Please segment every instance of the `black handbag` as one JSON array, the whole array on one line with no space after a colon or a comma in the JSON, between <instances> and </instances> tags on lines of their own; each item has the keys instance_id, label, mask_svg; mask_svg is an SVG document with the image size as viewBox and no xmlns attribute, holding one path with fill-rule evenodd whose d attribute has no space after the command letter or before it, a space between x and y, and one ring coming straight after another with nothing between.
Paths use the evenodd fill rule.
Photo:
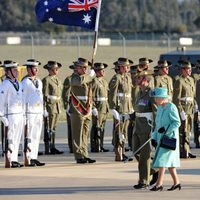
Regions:
<instances>
[{"instance_id":1,"label":"black handbag","mask_svg":"<svg viewBox=\"0 0 200 200\"><path fill-rule=\"evenodd\" d=\"M160 147L165 148L171 150L175 150L176 148L176 138L171 138L169 137L165 134L166 133L167 129L164 134L163 133L163 137L161 139L160 143ZM169 125L168 127L167 130L169 128Z\"/></svg>"}]
</instances>

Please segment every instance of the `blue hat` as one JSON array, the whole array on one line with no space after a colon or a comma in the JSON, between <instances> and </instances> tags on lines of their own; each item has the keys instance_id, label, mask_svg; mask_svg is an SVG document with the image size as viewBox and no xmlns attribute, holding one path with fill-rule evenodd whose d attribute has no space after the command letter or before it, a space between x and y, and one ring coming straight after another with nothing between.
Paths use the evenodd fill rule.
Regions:
<instances>
[{"instance_id":1,"label":"blue hat","mask_svg":"<svg viewBox=\"0 0 200 200\"><path fill-rule=\"evenodd\" d=\"M161 87L157 87L159 88L155 88L153 91L152 97L153 96L154 97L165 98L169 98L168 92L167 88Z\"/></svg>"}]
</instances>

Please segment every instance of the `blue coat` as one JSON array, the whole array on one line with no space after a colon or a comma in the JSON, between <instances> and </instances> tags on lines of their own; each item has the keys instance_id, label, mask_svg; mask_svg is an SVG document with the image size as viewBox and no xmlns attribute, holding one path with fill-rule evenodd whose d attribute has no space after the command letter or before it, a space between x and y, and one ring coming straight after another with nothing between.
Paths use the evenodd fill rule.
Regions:
<instances>
[{"instance_id":1,"label":"blue coat","mask_svg":"<svg viewBox=\"0 0 200 200\"><path fill-rule=\"evenodd\" d=\"M152 165L153 168L164 167L179 167L180 165L180 161L179 140L179 127L181 124L179 115L177 107L172 103L170 101L165 107L159 106L158 105L157 113L155 121L156 124L154 132L152 134L152 139L156 140L158 144L155 155ZM164 127L165 131L169 125L168 131L165 134L169 136L169 137L173 137L177 139L176 145L176 149L174 151L159 147L161 137L164 135L158 132L159 128Z\"/></svg>"}]
</instances>

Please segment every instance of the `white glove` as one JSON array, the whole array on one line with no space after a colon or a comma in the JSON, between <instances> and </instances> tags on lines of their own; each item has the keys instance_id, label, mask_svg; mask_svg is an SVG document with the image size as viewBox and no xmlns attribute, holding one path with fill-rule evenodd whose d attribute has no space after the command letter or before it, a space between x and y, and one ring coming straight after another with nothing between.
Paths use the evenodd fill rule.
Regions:
<instances>
[{"instance_id":1,"label":"white glove","mask_svg":"<svg viewBox=\"0 0 200 200\"><path fill-rule=\"evenodd\" d=\"M181 111L180 114L182 121L185 121L187 119L186 114L184 111Z\"/></svg>"},{"instance_id":2,"label":"white glove","mask_svg":"<svg viewBox=\"0 0 200 200\"><path fill-rule=\"evenodd\" d=\"M92 69L91 68L88 72L88 74L91 76L89 77L93 77L92 78L96 76L95 71Z\"/></svg>"},{"instance_id":3,"label":"white glove","mask_svg":"<svg viewBox=\"0 0 200 200\"><path fill-rule=\"evenodd\" d=\"M125 138L123 134L121 133L119 133L119 140L121 144L123 142Z\"/></svg>"},{"instance_id":4,"label":"white glove","mask_svg":"<svg viewBox=\"0 0 200 200\"><path fill-rule=\"evenodd\" d=\"M111 110L113 116L116 120L120 121L120 116L118 112L114 109Z\"/></svg>"},{"instance_id":5,"label":"white glove","mask_svg":"<svg viewBox=\"0 0 200 200\"><path fill-rule=\"evenodd\" d=\"M98 116L98 112L97 108L94 108L92 111L92 115L94 116Z\"/></svg>"},{"instance_id":6,"label":"white glove","mask_svg":"<svg viewBox=\"0 0 200 200\"><path fill-rule=\"evenodd\" d=\"M9 126L9 122L7 118L5 117L1 117L1 121L2 121L5 127Z\"/></svg>"},{"instance_id":7,"label":"white glove","mask_svg":"<svg viewBox=\"0 0 200 200\"><path fill-rule=\"evenodd\" d=\"M68 106L66 110L66 112L70 117L70 111L69 113L70 107Z\"/></svg>"},{"instance_id":8,"label":"white glove","mask_svg":"<svg viewBox=\"0 0 200 200\"><path fill-rule=\"evenodd\" d=\"M44 118L45 117L48 117L48 113L46 109L45 109L43 113Z\"/></svg>"}]
</instances>

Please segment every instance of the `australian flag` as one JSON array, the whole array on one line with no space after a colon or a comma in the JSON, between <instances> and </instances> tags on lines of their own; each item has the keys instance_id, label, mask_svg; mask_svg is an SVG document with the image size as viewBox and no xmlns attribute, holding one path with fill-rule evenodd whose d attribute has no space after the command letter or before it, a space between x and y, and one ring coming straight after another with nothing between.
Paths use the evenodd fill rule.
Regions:
<instances>
[{"instance_id":1,"label":"australian flag","mask_svg":"<svg viewBox=\"0 0 200 200\"><path fill-rule=\"evenodd\" d=\"M74 26L78 26L90 29L94 29L95 27L98 3L99 0L38 0L36 4L35 9L36 14L38 22L44 22L49 21L56 24L69 25Z\"/></svg>"}]
</instances>

